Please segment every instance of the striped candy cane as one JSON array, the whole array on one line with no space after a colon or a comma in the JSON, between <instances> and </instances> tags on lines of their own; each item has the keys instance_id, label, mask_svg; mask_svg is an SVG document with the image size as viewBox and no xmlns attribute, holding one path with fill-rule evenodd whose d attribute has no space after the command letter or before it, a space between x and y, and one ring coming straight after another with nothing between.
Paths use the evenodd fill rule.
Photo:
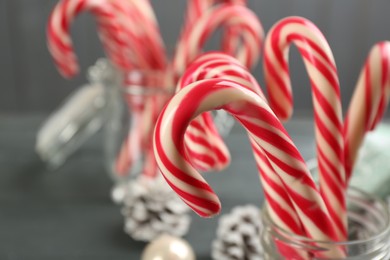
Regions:
<instances>
[{"instance_id":1,"label":"striped candy cane","mask_svg":"<svg viewBox=\"0 0 390 260\"><path fill-rule=\"evenodd\" d=\"M214 0L188 0L184 18L185 18L181 34L181 37L187 37L184 35L187 35L191 31L194 24L201 15L210 8L212 7Z\"/></svg>"},{"instance_id":2,"label":"striped candy cane","mask_svg":"<svg viewBox=\"0 0 390 260\"><path fill-rule=\"evenodd\" d=\"M144 27L136 27L131 25L142 23L138 18L136 9L126 0L108 0L115 13L115 22L122 28L120 32L114 28L108 27L108 28L100 26L99 29L99 35L103 40L103 44L110 59L113 60L119 69L126 70L135 68L142 69L151 68L151 63L152 63L149 51L150 48L144 48L150 44L145 42L145 37L139 32ZM127 61L131 62L131 66L126 65Z\"/></svg>"},{"instance_id":3,"label":"striped candy cane","mask_svg":"<svg viewBox=\"0 0 390 260\"><path fill-rule=\"evenodd\" d=\"M192 164L198 169L204 171L221 170L227 166L230 161L230 155L228 150L217 130L213 122L211 113L205 113L193 120L187 129L185 136L186 149L190 156ZM183 75L178 85L178 90L193 82L204 79L217 78L221 77L238 82L245 85L249 88L260 89L256 81L253 77L237 60L230 56L219 52L210 52L201 56L191 64Z\"/></svg>"},{"instance_id":4,"label":"striped candy cane","mask_svg":"<svg viewBox=\"0 0 390 260\"><path fill-rule=\"evenodd\" d=\"M279 177L275 175L273 169L265 155L258 147L256 143L250 138L256 161L259 170L263 188L267 201L268 211L277 225L290 232L299 235L306 236L299 219ZM260 87L252 75L234 58L226 54L217 52L210 52L202 55L189 66L180 81L179 87L182 88L193 82L205 79L216 78L221 78L236 82L254 91L260 96L265 99ZM192 120L186 130L185 135L186 152L191 160L192 165L198 169L202 169L194 158L204 159L199 154L207 158L214 154L222 154L224 150L216 152L208 147L219 148L218 141L219 134L216 138L212 134L208 139L206 133L214 133L208 130L210 126L202 122L211 119L210 113L206 112ZM288 256L301 257L297 259L309 259L305 253L280 243L278 246L281 252L288 252ZM195 122L195 131L202 132L204 137L200 143L197 139L191 141L192 137L189 133ZM200 164L207 160L201 160ZM192 145L195 141L196 145ZM195 137L199 138L199 135Z\"/></svg>"},{"instance_id":5,"label":"striped candy cane","mask_svg":"<svg viewBox=\"0 0 390 260\"><path fill-rule=\"evenodd\" d=\"M261 24L254 13L244 6L232 5L228 5L219 5L213 8L209 9L201 15L193 26L190 32L179 40L173 62L173 69L176 74L180 76L184 71L188 64L194 60L201 52L206 41L217 28L221 26L227 27L232 26L239 26L242 28L242 32L243 43L238 51L232 54L236 57L248 67L255 65L260 54L259 46L261 46L263 34L263 30Z\"/></svg>"},{"instance_id":6,"label":"striped candy cane","mask_svg":"<svg viewBox=\"0 0 390 260\"><path fill-rule=\"evenodd\" d=\"M237 26L233 27L229 27L224 30L222 38L224 39L222 41L223 45L222 50L227 53L235 53L240 47L241 32L241 28L240 26ZM223 2L236 5L241 5L246 6L247 1L245 0L224 0L220 2Z\"/></svg>"},{"instance_id":7,"label":"striped candy cane","mask_svg":"<svg viewBox=\"0 0 390 260\"><path fill-rule=\"evenodd\" d=\"M148 50L152 63L152 69L166 69L168 61L167 60L167 56L164 44L154 12L149 0L125 0L129 2L134 9L134 13L131 14L131 18L136 19L136 24L140 24L143 26L133 26L145 40L145 44L144 49Z\"/></svg>"},{"instance_id":8,"label":"striped candy cane","mask_svg":"<svg viewBox=\"0 0 390 260\"><path fill-rule=\"evenodd\" d=\"M390 89L390 42L380 42L373 46L368 56L364 66L361 72L352 98L349 107L345 121L344 128L345 160L345 165L347 181L351 178L353 167L360 147L366 132L373 130L381 119L388 104Z\"/></svg>"},{"instance_id":9,"label":"striped candy cane","mask_svg":"<svg viewBox=\"0 0 390 260\"><path fill-rule=\"evenodd\" d=\"M309 237L324 241L336 238L334 227L326 207L308 170L305 165L304 161L282 125L269 107L264 99L254 92L232 81L221 79L211 79L196 82L182 89L170 100L160 115L156 125L154 140L154 149L158 165L167 182L190 207L201 216L212 216L220 211L220 203L218 198L211 188L203 178L192 166L187 160L183 139L186 128L192 119L204 112L214 109L224 109L233 115L247 130L252 139L265 154L276 173L280 178ZM328 256L339 257L344 254L335 249L329 248ZM188 106L189 101L192 105Z\"/></svg>"},{"instance_id":10,"label":"striped candy cane","mask_svg":"<svg viewBox=\"0 0 390 260\"><path fill-rule=\"evenodd\" d=\"M96 16L98 24L101 29L101 38L108 54L115 64L121 67L131 67L130 61L126 58L124 53L120 53L122 49L117 47L124 46L121 40L124 29L116 20L116 13L110 2L105 0L95 1L97 0L61 0L55 7L49 19L47 30L48 42L48 46L59 71L65 77L69 78L78 73L79 68L69 32L71 23L76 16L82 12L88 11L92 13Z\"/></svg>"},{"instance_id":11,"label":"striped candy cane","mask_svg":"<svg viewBox=\"0 0 390 260\"><path fill-rule=\"evenodd\" d=\"M187 36L198 19L201 16L209 9L214 7L217 4L225 3L226 4L231 4L246 5L246 0L188 0L187 5L185 17L185 21L182 32L182 38ZM224 31L223 36L222 47L222 51L229 53L234 53L240 46L241 31L239 26L228 26Z\"/></svg>"},{"instance_id":12,"label":"striped candy cane","mask_svg":"<svg viewBox=\"0 0 390 260\"><path fill-rule=\"evenodd\" d=\"M283 121L291 117L293 104L291 85L288 64L288 55L289 47L293 42L297 47L303 58L310 80L312 88L315 119L315 126L318 162L320 175L320 189L326 205L336 226L339 239L345 241L347 233L347 224L345 198L345 180L343 158L342 114L338 76L333 56L327 41L320 31L312 22L300 17L288 17L275 24L269 32L265 40L264 67L265 78L268 91L270 104L276 115Z\"/></svg>"}]
</instances>

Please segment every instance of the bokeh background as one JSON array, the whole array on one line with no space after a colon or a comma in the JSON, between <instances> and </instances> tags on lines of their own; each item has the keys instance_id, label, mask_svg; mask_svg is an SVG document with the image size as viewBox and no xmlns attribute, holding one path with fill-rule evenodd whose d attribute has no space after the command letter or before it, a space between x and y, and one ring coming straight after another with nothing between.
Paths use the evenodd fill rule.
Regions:
<instances>
[{"instance_id":1,"label":"bokeh background","mask_svg":"<svg viewBox=\"0 0 390 260\"><path fill-rule=\"evenodd\" d=\"M81 67L81 74L71 80L64 80L56 70L46 46L46 25L49 15L58 0L0 0L0 260L46 260L59 259L106 260L139 259L145 244L131 240L123 231L123 218L120 213L120 208L111 202L110 193L113 182L105 171L102 147L102 132L98 133L70 158L65 165L53 172L40 159L34 149L37 130L49 113L58 107L69 94L87 81L85 74L89 66L104 54L96 32L95 21L91 15L83 14L74 21L72 28L72 36ZM303 16L313 21L323 31L333 50L339 71L343 104L346 108L361 69L370 48L376 42L390 39L390 0L248 0L249 7L257 13L266 31L279 19L292 15ZM233 159L230 167L223 173L205 175L223 202L222 214L229 212L232 207L249 203L260 205L263 199L256 168L245 133L236 124L227 141ZM296 111L294 119L285 126L305 159L314 158L314 134L313 130L311 92L303 63L297 51L294 47L290 59ZM168 49L173 50L182 25L186 0L152 0L165 42ZM203 219L192 214L193 223L186 239L194 248L199 260L210 260L211 245L215 235L218 218ZM218 32L208 43L207 49L219 48ZM263 86L261 63L253 72Z\"/></svg>"},{"instance_id":2,"label":"bokeh background","mask_svg":"<svg viewBox=\"0 0 390 260\"><path fill-rule=\"evenodd\" d=\"M49 14L57 0L0 0L0 106L0 113L46 113L54 109L69 93L80 85L86 82L85 71L98 58L104 55L102 48L97 36L94 19L90 15L85 14L76 19L72 27L72 35L83 73L71 81L64 80L56 70L49 55L46 45L45 29ZM258 15L266 31L278 20L288 15L299 15L311 19L323 32L327 38L334 53L340 75L341 89L344 108L347 105L362 65L371 46L378 41L390 39L390 1L385 0L248 0L249 5ZM171 49L174 47L183 21L183 12L186 0L152 0L166 45ZM295 49L291 55L291 69L296 101L295 107L297 114L306 114L311 113L311 95L302 61ZM209 50L218 47L218 37L214 37L208 44ZM253 72L262 84L262 70L260 66Z\"/></svg>"}]
</instances>

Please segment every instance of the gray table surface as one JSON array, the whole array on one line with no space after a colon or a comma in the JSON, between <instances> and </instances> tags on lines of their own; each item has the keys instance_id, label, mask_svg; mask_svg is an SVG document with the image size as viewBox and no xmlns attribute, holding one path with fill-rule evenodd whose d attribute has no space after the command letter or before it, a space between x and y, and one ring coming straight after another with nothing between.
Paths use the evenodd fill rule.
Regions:
<instances>
[{"instance_id":1,"label":"gray table surface","mask_svg":"<svg viewBox=\"0 0 390 260\"><path fill-rule=\"evenodd\" d=\"M128 260L139 259L145 244L134 241L122 231L123 221L118 207L112 203L109 196L112 182L105 172L101 136L96 136L86 144L62 167L54 172L50 172L34 153L35 134L40 124L45 117L41 115L17 116L3 116L0 119L0 259L11 260L37 259L42 260L62 259L105 260ZM205 175L221 199L223 208L222 213L226 213L235 205L252 204L261 205L263 197L254 163L246 135L240 127L235 126L227 140L233 159L230 167L224 172ZM198 259L210 259L211 243L215 236L218 217L210 219L203 219L193 214L193 220L189 233L185 238L193 246ZM285 125L306 160L313 157L314 149L312 119L299 118Z\"/></svg>"}]
</instances>

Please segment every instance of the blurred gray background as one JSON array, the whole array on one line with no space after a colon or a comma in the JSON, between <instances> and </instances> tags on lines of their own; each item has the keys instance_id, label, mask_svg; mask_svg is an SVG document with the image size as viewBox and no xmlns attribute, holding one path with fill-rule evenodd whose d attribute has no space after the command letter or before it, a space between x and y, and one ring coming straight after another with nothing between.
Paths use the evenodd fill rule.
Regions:
<instances>
[{"instance_id":1,"label":"blurred gray background","mask_svg":"<svg viewBox=\"0 0 390 260\"><path fill-rule=\"evenodd\" d=\"M83 73L71 81L63 79L56 70L47 50L45 30L48 17L51 10L57 1L53 0L0 0L0 87L1 91L0 100L0 113L24 113L31 112L44 113L53 110L69 93L80 85L86 82L85 73L87 67L93 64L96 59L104 55L96 33L94 19L86 13L76 19L72 27L72 35ZM249 5L258 15L266 31L278 20L288 15L299 15L311 19L323 32L327 38L334 52L340 75L341 87L344 108L349 100L361 67L371 46L378 41L390 39L390 14L390 0L249 0ZM154 5L164 38L167 46L174 46L183 21L182 17L186 2L185 0L152 0ZM291 57L291 67L294 89L294 95L297 101L295 106L297 114L310 113L312 105L308 82L301 59L294 48ZM259 66L253 73L262 84L262 71ZM212 49L218 46L215 36L209 44L208 48Z\"/></svg>"}]
</instances>

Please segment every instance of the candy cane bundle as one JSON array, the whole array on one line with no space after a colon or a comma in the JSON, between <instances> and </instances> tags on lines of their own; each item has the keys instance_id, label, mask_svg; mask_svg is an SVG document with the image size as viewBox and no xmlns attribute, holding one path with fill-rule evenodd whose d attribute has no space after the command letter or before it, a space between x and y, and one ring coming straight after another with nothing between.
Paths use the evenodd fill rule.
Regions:
<instances>
[{"instance_id":1,"label":"candy cane bundle","mask_svg":"<svg viewBox=\"0 0 390 260\"><path fill-rule=\"evenodd\" d=\"M374 129L382 117L387 106L390 92L390 42L381 42L372 47L360 75L351 101L349 107L344 126L345 144L345 163L347 183L351 177L354 163L355 163L359 148L364 138L366 132Z\"/></svg>"},{"instance_id":2,"label":"candy cane bundle","mask_svg":"<svg viewBox=\"0 0 390 260\"><path fill-rule=\"evenodd\" d=\"M160 115L156 125L154 140L154 149L158 165L167 182L190 207L201 216L212 216L220 211L220 203L218 198L204 179L192 166L187 160L183 140L186 128L192 119L204 112L214 109L224 109L233 115L247 130L252 139L265 154L274 170L281 180L309 237L324 241L331 240L336 238L335 228L318 190L301 156L285 130L264 99L254 92L234 82L222 79L210 79L193 83L179 91L168 103ZM343 253L335 249L329 249L328 255L340 257ZM187 106L190 99L193 105Z\"/></svg>"},{"instance_id":3,"label":"candy cane bundle","mask_svg":"<svg viewBox=\"0 0 390 260\"><path fill-rule=\"evenodd\" d=\"M262 36L262 29L260 24L255 17L253 13L246 9L242 12L243 7L234 9L230 7L224 6L216 8L212 10L215 10L203 19L206 22L213 22L211 14L219 14L217 17L219 20L215 22L215 28L219 26L224 24L223 19L230 19L240 17L244 21L238 24L245 24L246 31L250 32L246 38L247 43L252 41L259 42L261 41L256 39ZM227 149L221 149L217 148L214 153L215 155L219 151L224 150L223 152L217 155L218 156L217 160L205 162L208 160L205 156L199 157L194 156L195 163L202 169L206 170L221 169L227 164L229 160L227 154ZM124 160L125 156L119 156L117 166L118 164L117 170L121 172L130 167L131 163ZM193 37L195 31L199 31L199 21L195 21L193 26L191 26L192 30L189 34L189 37ZM215 129L211 129L212 127L207 128L213 130L208 132L208 136L215 137L217 134ZM208 31L204 33L204 38L211 34L212 30L208 30ZM121 151L130 151L126 146L127 141ZM222 139L221 141L220 137L218 144L222 144L215 147L223 147ZM202 122L205 124L211 124L210 120ZM200 53L201 49L201 44L197 47L200 48L196 53ZM242 17L250 12L250 15L245 18ZM259 35L252 35L256 32L260 32ZM251 55L246 59L251 59L254 57ZM230 14L236 14L231 18L229 16ZM225 26L231 26L230 23L226 23ZM130 154L127 152L120 152L123 154ZM196 143L199 144L199 137ZM250 62L245 60L246 64ZM258 60L255 55L254 59ZM191 135L190 130L188 135ZM127 165L127 168L122 166ZM193 134L193 140L195 137ZM258 49L256 45L256 50ZM191 128L194 130L196 128ZM193 130L192 132L194 134Z\"/></svg>"},{"instance_id":4,"label":"candy cane bundle","mask_svg":"<svg viewBox=\"0 0 390 260\"><path fill-rule=\"evenodd\" d=\"M222 40L223 45L222 50L227 53L234 53L240 48L241 32L241 27L239 26L235 26L233 27L229 27L224 30ZM221 2L223 2L235 5L241 5L245 6L247 1L245 0L225 0Z\"/></svg>"},{"instance_id":5,"label":"candy cane bundle","mask_svg":"<svg viewBox=\"0 0 390 260\"><path fill-rule=\"evenodd\" d=\"M242 62L248 66L253 66L257 60L260 53L259 48L261 44L263 33L262 26L253 13L243 6L235 6L226 4L207 9L207 1L200 3L196 1L192 2L198 7L196 10L203 11L199 19L191 24L191 30L186 31L182 36L177 48L173 63L174 71L178 76L190 62L199 55L206 40L217 27L221 26L225 26L226 30L239 26L243 30L239 32L243 37L244 42L238 52ZM192 157L192 161L198 169L207 170L220 170L226 166L229 161L228 153L222 139L212 125L210 114L194 121L188 129L186 136L187 147ZM179 85L183 86L189 83L189 77L185 78ZM198 68L201 64L195 64L191 68ZM210 75L205 78L215 77L215 75ZM231 54L237 54L233 50ZM211 60L216 59L213 56ZM230 69L230 73L234 70ZM194 78L191 80L198 80Z\"/></svg>"},{"instance_id":6,"label":"candy cane bundle","mask_svg":"<svg viewBox=\"0 0 390 260\"><path fill-rule=\"evenodd\" d=\"M280 119L285 120L291 116L293 104L291 85L288 64L288 52L290 44L294 43L297 47L303 58L311 83L314 108L317 151L321 193L333 220L337 226L337 232L340 240L345 240L347 236L346 221L345 188L345 179L343 159L344 152L343 145L342 114L340 96L339 82L336 67L332 53L326 39L315 25L306 19L298 17L288 17L276 23L269 32L265 40L264 61L264 71L270 104L275 113Z\"/></svg>"}]
</instances>

